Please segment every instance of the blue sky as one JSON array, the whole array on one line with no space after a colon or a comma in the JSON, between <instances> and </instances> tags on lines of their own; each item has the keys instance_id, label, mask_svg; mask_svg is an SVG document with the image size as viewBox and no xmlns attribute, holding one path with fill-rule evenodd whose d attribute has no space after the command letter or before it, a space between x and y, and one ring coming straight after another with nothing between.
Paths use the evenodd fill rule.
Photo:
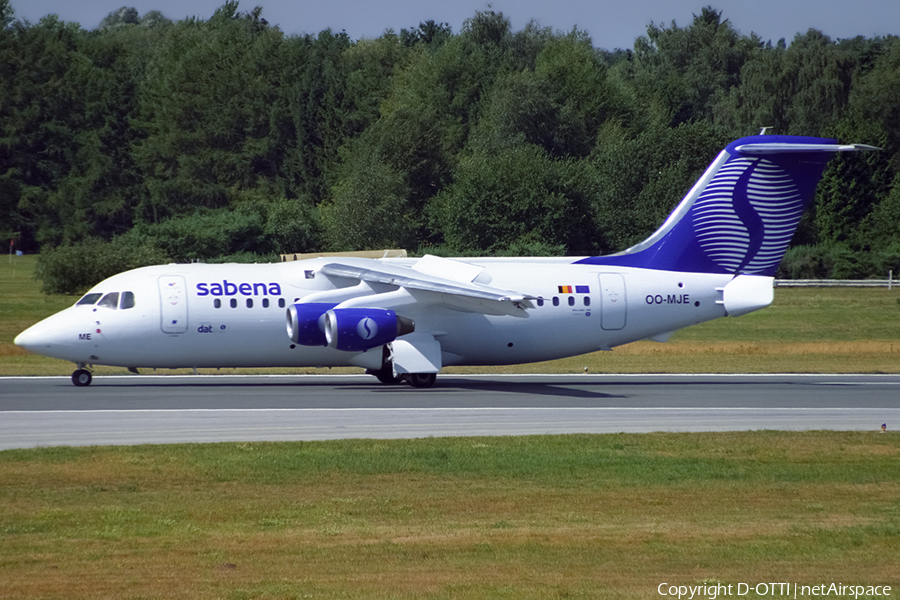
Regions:
<instances>
[{"instance_id":1,"label":"blue sky","mask_svg":"<svg viewBox=\"0 0 900 600\"><path fill-rule=\"evenodd\" d=\"M774 43L781 37L790 42L796 33L815 27L833 39L857 36L900 35L900 0L526 0L389 0L241 0L240 10L248 11L258 4L263 7L262 16L288 34L316 33L327 28L337 31L344 30L354 39L379 36L387 29L411 28L429 19L450 24L454 32L459 32L464 21L480 10L501 11L510 19L514 30L521 30L532 18L542 26L567 32L574 27L589 31L595 46L609 49L632 47L635 38L644 34L648 23L687 25L708 4L719 10L744 35L753 32ZM77 22L91 30L110 12L124 6L136 7L141 15L151 10L159 10L170 19L176 20L191 16L208 19L223 0L11 0L16 16L36 23L43 16L54 13L64 20Z\"/></svg>"}]
</instances>

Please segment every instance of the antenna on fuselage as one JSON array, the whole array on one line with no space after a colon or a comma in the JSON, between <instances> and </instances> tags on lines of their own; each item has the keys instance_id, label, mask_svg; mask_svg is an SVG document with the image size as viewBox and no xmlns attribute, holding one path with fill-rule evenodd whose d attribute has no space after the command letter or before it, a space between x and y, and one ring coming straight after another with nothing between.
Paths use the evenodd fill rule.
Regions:
<instances>
[{"instance_id":1,"label":"antenna on fuselage","mask_svg":"<svg viewBox=\"0 0 900 600\"><path fill-rule=\"evenodd\" d=\"M767 135L767 131L774 128L773 126L765 126L761 128L759 135Z\"/></svg>"}]
</instances>

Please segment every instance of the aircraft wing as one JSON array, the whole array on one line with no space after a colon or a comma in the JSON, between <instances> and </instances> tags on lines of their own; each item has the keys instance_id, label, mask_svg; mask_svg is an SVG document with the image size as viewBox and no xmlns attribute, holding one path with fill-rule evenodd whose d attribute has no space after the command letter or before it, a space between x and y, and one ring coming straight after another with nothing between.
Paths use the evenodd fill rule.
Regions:
<instances>
[{"instance_id":1,"label":"aircraft wing","mask_svg":"<svg viewBox=\"0 0 900 600\"><path fill-rule=\"evenodd\" d=\"M443 304L459 310L493 315L528 316L524 309L533 308L532 296L501 289L467 280L470 276L473 280L482 269L464 263L428 256L423 265L423 270L371 261L344 260L323 265L318 271L327 276L354 279L370 284L378 284L406 289L413 297L421 298L431 304ZM452 278L435 275L434 271L440 271L443 266ZM358 299L354 304L371 304L363 299Z\"/></svg>"}]
</instances>

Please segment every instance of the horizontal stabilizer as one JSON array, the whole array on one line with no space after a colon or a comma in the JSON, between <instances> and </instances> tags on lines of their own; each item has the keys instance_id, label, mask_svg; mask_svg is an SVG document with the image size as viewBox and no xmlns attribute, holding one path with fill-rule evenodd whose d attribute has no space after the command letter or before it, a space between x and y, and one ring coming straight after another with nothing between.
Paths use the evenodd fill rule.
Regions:
<instances>
[{"instance_id":1,"label":"horizontal stabilizer","mask_svg":"<svg viewBox=\"0 0 900 600\"><path fill-rule=\"evenodd\" d=\"M746 155L761 155L785 153L816 153L823 152L827 153L861 151L870 151L879 150L881 149L873 146L858 144L843 145L835 144L801 144L779 143L750 143L736 146L736 150L740 153Z\"/></svg>"}]
</instances>

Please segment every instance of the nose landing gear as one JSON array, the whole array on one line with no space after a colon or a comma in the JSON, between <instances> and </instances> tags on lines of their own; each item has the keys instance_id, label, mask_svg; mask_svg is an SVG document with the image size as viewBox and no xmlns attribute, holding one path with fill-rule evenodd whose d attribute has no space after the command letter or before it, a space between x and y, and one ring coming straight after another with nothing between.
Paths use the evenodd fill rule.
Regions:
<instances>
[{"instance_id":1,"label":"nose landing gear","mask_svg":"<svg viewBox=\"0 0 900 600\"><path fill-rule=\"evenodd\" d=\"M80 387L84 387L90 385L92 381L92 373L86 369L84 363L77 363L77 369L72 374L72 381L75 386Z\"/></svg>"}]
</instances>

